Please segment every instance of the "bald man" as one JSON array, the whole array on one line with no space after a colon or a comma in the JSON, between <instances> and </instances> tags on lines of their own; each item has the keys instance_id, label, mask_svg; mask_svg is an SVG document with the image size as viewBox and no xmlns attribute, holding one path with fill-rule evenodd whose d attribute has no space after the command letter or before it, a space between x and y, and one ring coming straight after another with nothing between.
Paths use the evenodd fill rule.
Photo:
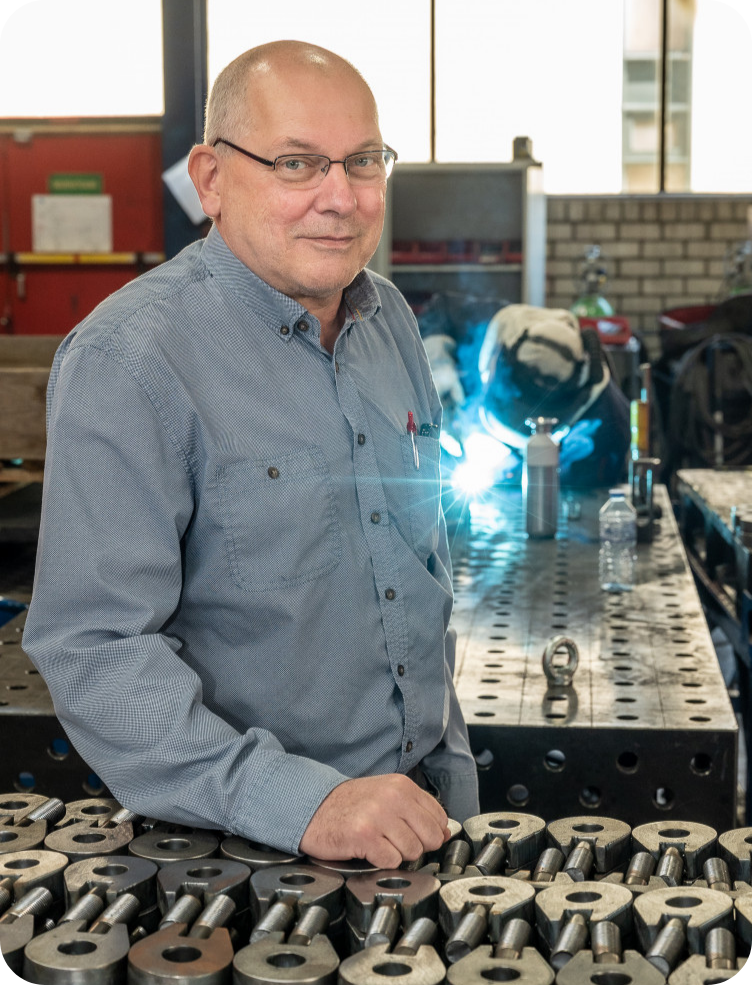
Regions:
<instances>
[{"instance_id":1,"label":"bald man","mask_svg":"<svg viewBox=\"0 0 752 985\"><path fill-rule=\"evenodd\" d=\"M415 320L393 284L364 270L381 236L387 181L397 154L383 142L373 95L355 68L329 51L299 42L280 42L247 51L219 74L208 102L205 141L191 152L189 170L212 226L206 239L112 295L64 340L53 365L48 398L48 448L37 574L23 644L49 684L59 718L77 749L122 803L137 812L177 823L228 831L286 850L328 859L358 857L387 868L439 847L447 837L447 815L461 821L478 811L476 770L453 685L450 564L440 498L438 429L441 410Z\"/></svg>"}]
</instances>

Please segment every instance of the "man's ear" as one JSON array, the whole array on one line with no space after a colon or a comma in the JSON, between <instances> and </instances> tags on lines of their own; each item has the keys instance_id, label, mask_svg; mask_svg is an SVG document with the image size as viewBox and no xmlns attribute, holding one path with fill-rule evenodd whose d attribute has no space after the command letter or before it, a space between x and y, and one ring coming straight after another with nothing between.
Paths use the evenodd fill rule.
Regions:
<instances>
[{"instance_id":1,"label":"man's ear","mask_svg":"<svg viewBox=\"0 0 752 985\"><path fill-rule=\"evenodd\" d=\"M199 196L204 213L208 216L215 219L221 215L221 199L219 187L219 161L215 150L210 146L203 144L194 146L189 155L188 168L189 174Z\"/></svg>"}]
</instances>

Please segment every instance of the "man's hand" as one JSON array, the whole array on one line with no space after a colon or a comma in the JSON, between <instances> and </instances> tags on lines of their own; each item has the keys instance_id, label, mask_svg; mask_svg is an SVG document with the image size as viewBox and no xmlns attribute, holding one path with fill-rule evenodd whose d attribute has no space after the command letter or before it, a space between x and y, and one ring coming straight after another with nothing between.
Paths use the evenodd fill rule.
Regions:
<instances>
[{"instance_id":1,"label":"man's hand","mask_svg":"<svg viewBox=\"0 0 752 985\"><path fill-rule=\"evenodd\" d=\"M312 818L300 843L300 852L322 859L364 858L379 868L396 868L405 860L415 860L425 851L437 850L449 837L446 813L435 799L401 773L349 780L336 787L321 804Z\"/></svg>"}]
</instances>

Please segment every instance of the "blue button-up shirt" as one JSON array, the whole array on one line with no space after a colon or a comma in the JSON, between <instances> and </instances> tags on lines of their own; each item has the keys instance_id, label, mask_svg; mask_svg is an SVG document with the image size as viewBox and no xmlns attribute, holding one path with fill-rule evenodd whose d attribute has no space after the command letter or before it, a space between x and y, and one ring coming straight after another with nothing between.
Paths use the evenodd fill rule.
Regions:
<instances>
[{"instance_id":1,"label":"blue button-up shirt","mask_svg":"<svg viewBox=\"0 0 752 985\"><path fill-rule=\"evenodd\" d=\"M112 295L64 340L54 361L48 395L48 450L36 580L24 637L25 648L46 679L59 718L77 749L122 803L137 812L184 824L215 827L294 852L317 806L345 778L421 768L440 790L449 814L460 820L478 811L475 767L453 686L450 561L440 504L439 445L434 436L418 436L419 469L406 426L410 410L417 424L440 424L440 406L414 318L398 291L384 279L363 271L345 293L348 316L331 355L320 344L319 322L300 305L254 276L213 229L206 239Z\"/></svg>"}]
</instances>

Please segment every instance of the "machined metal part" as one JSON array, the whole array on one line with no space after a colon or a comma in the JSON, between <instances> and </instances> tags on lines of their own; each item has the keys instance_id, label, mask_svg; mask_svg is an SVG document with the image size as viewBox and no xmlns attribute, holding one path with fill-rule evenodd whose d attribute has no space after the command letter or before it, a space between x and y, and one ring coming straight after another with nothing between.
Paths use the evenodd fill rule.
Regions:
<instances>
[{"instance_id":1,"label":"machined metal part","mask_svg":"<svg viewBox=\"0 0 752 985\"><path fill-rule=\"evenodd\" d=\"M33 939L25 948L23 977L27 980L45 985L103 985L122 981L130 945L128 927L123 923L115 923L104 933L90 933L86 931L86 922L82 920L65 923Z\"/></svg>"},{"instance_id":2,"label":"machined metal part","mask_svg":"<svg viewBox=\"0 0 752 985\"><path fill-rule=\"evenodd\" d=\"M544 649L542 657L542 667L550 685L565 687L570 687L579 663L579 651L575 641L565 636L555 636L549 640ZM563 649L567 651L567 660L565 664L555 663L555 655Z\"/></svg>"},{"instance_id":3,"label":"machined metal part","mask_svg":"<svg viewBox=\"0 0 752 985\"><path fill-rule=\"evenodd\" d=\"M64 854L38 849L0 855L0 878L12 880L14 888L14 897L17 898L36 886L42 886L49 889L56 901L64 897L64 886L63 873L70 860Z\"/></svg>"},{"instance_id":4,"label":"machined metal part","mask_svg":"<svg viewBox=\"0 0 752 985\"><path fill-rule=\"evenodd\" d=\"M390 948L394 945L400 926L400 912L393 900L389 900L377 906L373 911L371 919L365 933L364 948L369 948L374 946L386 944Z\"/></svg>"},{"instance_id":5,"label":"machined metal part","mask_svg":"<svg viewBox=\"0 0 752 985\"><path fill-rule=\"evenodd\" d=\"M549 961L553 968L559 971L579 952L585 948L589 937L588 921L582 913L575 912L565 920L555 941L550 950Z\"/></svg>"},{"instance_id":6,"label":"machined metal part","mask_svg":"<svg viewBox=\"0 0 752 985\"><path fill-rule=\"evenodd\" d=\"M595 861L594 851L589 843L584 841L579 841L570 852L565 862L563 869L563 873L568 876L574 881L585 881L589 879L593 869Z\"/></svg>"},{"instance_id":7,"label":"machined metal part","mask_svg":"<svg viewBox=\"0 0 752 985\"><path fill-rule=\"evenodd\" d=\"M556 985L586 985L590 982L619 985L665 985L666 977L635 950L626 950L620 962L598 963L592 951L584 950L577 953L556 975Z\"/></svg>"},{"instance_id":8,"label":"machined metal part","mask_svg":"<svg viewBox=\"0 0 752 985\"><path fill-rule=\"evenodd\" d=\"M517 985L550 985L554 982L555 972L537 951L531 947L525 947L518 958L498 957L491 946L478 946L447 969L447 982L451 985L487 985L488 981L513 982Z\"/></svg>"},{"instance_id":9,"label":"machined metal part","mask_svg":"<svg viewBox=\"0 0 752 985\"><path fill-rule=\"evenodd\" d=\"M456 875L463 873L466 867L470 862L472 855L472 850L470 844L463 839L457 839L451 841L447 844L442 858L439 865L439 871L441 874Z\"/></svg>"},{"instance_id":10,"label":"machined metal part","mask_svg":"<svg viewBox=\"0 0 752 985\"><path fill-rule=\"evenodd\" d=\"M486 842L473 861L473 864L479 871L484 876L497 874L503 869L506 858L506 844L503 839L497 836Z\"/></svg>"},{"instance_id":11,"label":"machined metal part","mask_svg":"<svg viewBox=\"0 0 752 985\"><path fill-rule=\"evenodd\" d=\"M678 966L669 979L670 985L717 985L722 982L734 980L745 965L745 959L739 958L732 969L718 969L708 968L702 955L692 955Z\"/></svg>"},{"instance_id":12,"label":"machined metal part","mask_svg":"<svg viewBox=\"0 0 752 985\"><path fill-rule=\"evenodd\" d=\"M593 923L590 928L591 942L591 949L595 962L612 964L619 963L622 958L622 944L620 927L611 921L599 921Z\"/></svg>"},{"instance_id":13,"label":"machined metal part","mask_svg":"<svg viewBox=\"0 0 752 985\"><path fill-rule=\"evenodd\" d=\"M674 887L682 885L684 870L684 858L678 848L672 846L666 849L657 861L655 876L660 879L668 886Z\"/></svg>"},{"instance_id":14,"label":"machined metal part","mask_svg":"<svg viewBox=\"0 0 752 985\"><path fill-rule=\"evenodd\" d=\"M96 820L72 823L65 827L54 829L44 840L44 845L48 850L60 852L68 856L71 862L77 862L87 858L119 854L125 851L134 838L133 825L129 822L110 828L99 827Z\"/></svg>"},{"instance_id":15,"label":"machined metal part","mask_svg":"<svg viewBox=\"0 0 752 985\"><path fill-rule=\"evenodd\" d=\"M296 908L294 899L282 899L274 902L257 922L251 932L249 943L255 943L268 937L281 934L283 939L289 928L293 926L296 918Z\"/></svg>"},{"instance_id":16,"label":"machined metal part","mask_svg":"<svg viewBox=\"0 0 752 985\"><path fill-rule=\"evenodd\" d=\"M189 985L194 982L203 985L226 985L234 955L230 934L226 927L218 926L205 937L192 937L186 934L187 927L183 924L173 924L133 944L128 955L128 982L132 985Z\"/></svg>"},{"instance_id":17,"label":"machined metal part","mask_svg":"<svg viewBox=\"0 0 752 985\"><path fill-rule=\"evenodd\" d=\"M559 848L547 848L541 854L532 873L531 880L537 883L546 883L553 882L556 876L562 869L566 860L564 853Z\"/></svg>"},{"instance_id":18,"label":"machined metal part","mask_svg":"<svg viewBox=\"0 0 752 985\"><path fill-rule=\"evenodd\" d=\"M105 907L104 894L98 888L94 888L78 898L69 906L59 920L58 925L83 922L87 925L102 913Z\"/></svg>"},{"instance_id":19,"label":"machined metal part","mask_svg":"<svg viewBox=\"0 0 752 985\"><path fill-rule=\"evenodd\" d=\"M507 854L507 866L511 869L522 868L536 860L544 849L546 826L543 820L532 815L513 812L499 812L488 814L482 814L468 819L464 824L465 835L471 843L476 857L488 841L499 837L505 843Z\"/></svg>"},{"instance_id":20,"label":"machined metal part","mask_svg":"<svg viewBox=\"0 0 752 985\"><path fill-rule=\"evenodd\" d=\"M658 970L664 977L668 976L678 963L686 947L686 926L679 918L674 917L667 921L660 929L650 946L646 951L646 960Z\"/></svg>"},{"instance_id":21,"label":"machined metal part","mask_svg":"<svg viewBox=\"0 0 752 985\"><path fill-rule=\"evenodd\" d=\"M304 856L287 853L278 850L249 840L238 836L229 836L222 840L220 846L220 856L245 864L253 872L263 868L287 864L300 864L303 860Z\"/></svg>"},{"instance_id":22,"label":"machined metal part","mask_svg":"<svg viewBox=\"0 0 752 985\"><path fill-rule=\"evenodd\" d=\"M130 893L123 893L111 902L106 908L91 924L89 928L90 933L99 934L108 933L116 924L133 925L141 909L141 901Z\"/></svg>"},{"instance_id":23,"label":"machined metal part","mask_svg":"<svg viewBox=\"0 0 752 985\"><path fill-rule=\"evenodd\" d=\"M734 901L735 921L737 934L744 943L748 945L752 945L752 893L737 897Z\"/></svg>"},{"instance_id":24,"label":"machined metal part","mask_svg":"<svg viewBox=\"0 0 752 985\"><path fill-rule=\"evenodd\" d=\"M640 895L634 901L634 916L635 926L642 948L647 951L655 941L664 925L675 918L684 922L684 928L690 953L704 953L704 939L709 930L715 927L733 928L733 918L734 904L728 895L705 888L686 886L660 889Z\"/></svg>"},{"instance_id":25,"label":"machined metal part","mask_svg":"<svg viewBox=\"0 0 752 985\"><path fill-rule=\"evenodd\" d=\"M383 985L385 979L398 978L401 985L440 985L445 981L446 969L441 959L432 946L421 946L416 954L390 954L387 945L381 944L359 952L345 959L339 967L339 982L343 985Z\"/></svg>"},{"instance_id":26,"label":"machined metal part","mask_svg":"<svg viewBox=\"0 0 752 985\"><path fill-rule=\"evenodd\" d=\"M438 913L438 896L441 884L438 879L426 872L411 872L395 869L383 870L373 874L352 876L346 881L345 894L347 920L354 927L362 931L368 928L376 908L389 901L396 906L403 925L407 929L417 918L426 917L436 920Z\"/></svg>"},{"instance_id":27,"label":"machined metal part","mask_svg":"<svg viewBox=\"0 0 752 985\"><path fill-rule=\"evenodd\" d=\"M19 975L22 970L24 949L40 926L42 919L53 903L53 898L49 890L41 886L30 890L0 916L0 950L8 966Z\"/></svg>"},{"instance_id":28,"label":"machined metal part","mask_svg":"<svg viewBox=\"0 0 752 985\"><path fill-rule=\"evenodd\" d=\"M153 861L160 867L173 862L200 859L213 857L217 853L219 842L216 836L206 831L192 830L167 831L157 829L136 837L129 843L128 850L130 854Z\"/></svg>"},{"instance_id":29,"label":"machined metal part","mask_svg":"<svg viewBox=\"0 0 752 985\"><path fill-rule=\"evenodd\" d=\"M707 934L705 940L705 957L707 966L714 969L729 970L736 969L736 942L733 932L725 928L717 927L711 929Z\"/></svg>"},{"instance_id":30,"label":"machined metal part","mask_svg":"<svg viewBox=\"0 0 752 985\"><path fill-rule=\"evenodd\" d=\"M626 871L624 879L624 884L630 886L647 886L655 871L656 865L656 861L649 852L637 852L631 858Z\"/></svg>"},{"instance_id":31,"label":"machined metal part","mask_svg":"<svg viewBox=\"0 0 752 985\"><path fill-rule=\"evenodd\" d=\"M709 888L715 890L720 891L729 892L733 889L731 876L729 867L725 860L717 857L706 860L704 864L703 869L703 874Z\"/></svg>"},{"instance_id":32,"label":"machined metal part","mask_svg":"<svg viewBox=\"0 0 752 985\"><path fill-rule=\"evenodd\" d=\"M438 935L438 927L435 921L425 917L420 917L412 923L394 947L392 954L416 954L421 946L434 946Z\"/></svg>"},{"instance_id":33,"label":"machined metal part","mask_svg":"<svg viewBox=\"0 0 752 985\"><path fill-rule=\"evenodd\" d=\"M601 921L609 921L616 924L626 937L632 929L632 909L633 895L627 887L603 881L588 881L568 885L564 883L551 885L538 893L535 900L536 921L539 934L549 949L554 947L566 923L575 914L581 914L589 924Z\"/></svg>"},{"instance_id":34,"label":"machined metal part","mask_svg":"<svg viewBox=\"0 0 752 985\"><path fill-rule=\"evenodd\" d=\"M339 957L327 937L321 935L314 937L309 945L296 944L270 938L247 946L238 951L234 958L232 971L234 985L318 985L333 985L337 980L337 970L339 966Z\"/></svg>"},{"instance_id":35,"label":"machined metal part","mask_svg":"<svg viewBox=\"0 0 752 985\"><path fill-rule=\"evenodd\" d=\"M97 822L111 818L115 813L121 809L119 804L114 798L97 797L83 799L66 803L64 817L57 823L57 827L64 827L70 824L85 822Z\"/></svg>"},{"instance_id":36,"label":"machined metal part","mask_svg":"<svg viewBox=\"0 0 752 985\"><path fill-rule=\"evenodd\" d=\"M680 820L672 820L664 822L653 822L635 827L632 832L633 851L648 851L657 860L671 847L675 848L683 855L687 877L691 879L700 878L705 860L716 855L717 831L708 825Z\"/></svg>"},{"instance_id":37,"label":"machined metal part","mask_svg":"<svg viewBox=\"0 0 752 985\"><path fill-rule=\"evenodd\" d=\"M531 941L532 935L532 927L527 921L517 918L513 918L503 928L498 941L494 950L494 956L498 958L511 959L518 959Z\"/></svg>"},{"instance_id":38,"label":"machined metal part","mask_svg":"<svg viewBox=\"0 0 752 985\"><path fill-rule=\"evenodd\" d=\"M0 857L4 854L26 851L42 847L48 830L47 822L42 820L24 825L0 825Z\"/></svg>"},{"instance_id":39,"label":"machined metal part","mask_svg":"<svg viewBox=\"0 0 752 985\"><path fill-rule=\"evenodd\" d=\"M728 830L719 835L718 842L718 856L726 861L732 874L733 880L752 883L752 826Z\"/></svg>"},{"instance_id":40,"label":"machined metal part","mask_svg":"<svg viewBox=\"0 0 752 985\"><path fill-rule=\"evenodd\" d=\"M213 858L209 859L177 861L163 867L158 872L156 879L158 905L163 912L170 907L180 894L189 893L202 899L206 905L219 894L229 896L235 903L238 911L246 909L249 904L249 895L248 888L251 872L249 867L243 863L224 858Z\"/></svg>"},{"instance_id":41,"label":"machined metal part","mask_svg":"<svg viewBox=\"0 0 752 985\"><path fill-rule=\"evenodd\" d=\"M69 864L64 874L67 904L71 904L94 888L110 903L122 893L128 893L138 898L143 910L155 906L156 898L155 878L159 868L155 863L128 855L112 855L110 856L97 856Z\"/></svg>"},{"instance_id":42,"label":"machined metal part","mask_svg":"<svg viewBox=\"0 0 752 985\"><path fill-rule=\"evenodd\" d=\"M484 940L487 934L492 942L498 942L504 925L513 918L531 921L533 917L534 888L526 882L503 876L461 878L445 885L439 891L439 916L442 929L449 940L446 953L454 955L450 960L457 960Z\"/></svg>"},{"instance_id":43,"label":"machined metal part","mask_svg":"<svg viewBox=\"0 0 752 985\"><path fill-rule=\"evenodd\" d=\"M264 915L275 901L294 902L298 915L309 905L323 906L330 914L334 921L344 909L344 878L336 872L326 870L313 865L303 864L301 865L285 865L258 870L250 876L250 894L251 908L256 922Z\"/></svg>"},{"instance_id":44,"label":"machined metal part","mask_svg":"<svg viewBox=\"0 0 752 985\"><path fill-rule=\"evenodd\" d=\"M365 859L335 860L329 860L321 859L311 856L305 857L307 863L318 868L324 869L341 875L346 878L355 875L373 873L381 870Z\"/></svg>"},{"instance_id":45,"label":"machined metal part","mask_svg":"<svg viewBox=\"0 0 752 985\"><path fill-rule=\"evenodd\" d=\"M44 804L49 799L45 796L36 794L5 793L0 795L0 825L15 825L32 811Z\"/></svg>"},{"instance_id":46,"label":"machined metal part","mask_svg":"<svg viewBox=\"0 0 752 985\"><path fill-rule=\"evenodd\" d=\"M10 905L13 899L13 884L12 880L6 878L0 880L0 913L4 912Z\"/></svg>"},{"instance_id":47,"label":"machined metal part","mask_svg":"<svg viewBox=\"0 0 752 985\"><path fill-rule=\"evenodd\" d=\"M22 797L19 801L5 800L6 809L14 808L6 817L5 823L0 823L0 855L32 850L42 846L49 827L65 813L65 805L59 798L42 798Z\"/></svg>"},{"instance_id":48,"label":"machined metal part","mask_svg":"<svg viewBox=\"0 0 752 985\"><path fill-rule=\"evenodd\" d=\"M330 924L331 916L325 908L314 904L306 908L289 934L287 943L305 946L309 946L317 936L325 933Z\"/></svg>"},{"instance_id":49,"label":"machined metal part","mask_svg":"<svg viewBox=\"0 0 752 985\"><path fill-rule=\"evenodd\" d=\"M565 854L571 854L582 842L589 845L594 856L596 872L606 873L628 862L629 857L631 828L624 822L613 818L582 815L550 822L547 829L549 840Z\"/></svg>"},{"instance_id":50,"label":"machined metal part","mask_svg":"<svg viewBox=\"0 0 752 985\"><path fill-rule=\"evenodd\" d=\"M203 904L201 900L194 896L187 893L176 900L164 914L159 924L160 930L175 924L181 924L192 925L203 910Z\"/></svg>"}]
</instances>

